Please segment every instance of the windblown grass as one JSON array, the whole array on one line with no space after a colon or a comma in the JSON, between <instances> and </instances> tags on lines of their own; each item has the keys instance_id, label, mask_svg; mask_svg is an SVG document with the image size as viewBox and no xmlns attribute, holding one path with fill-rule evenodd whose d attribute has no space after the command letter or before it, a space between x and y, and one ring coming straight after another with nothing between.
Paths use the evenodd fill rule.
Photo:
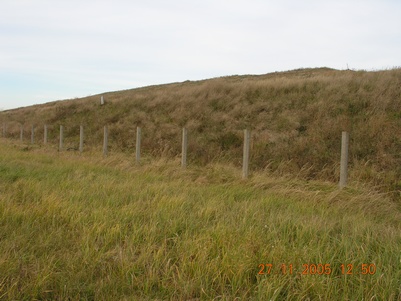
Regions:
<instances>
[{"instance_id":1,"label":"windblown grass","mask_svg":"<svg viewBox=\"0 0 401 301\"><path fill-rule=\"evenodd\" d=\"M26 141L30 136L31 124L36 126L36 140L40 145L43 135L43 125L48 123L50 144L58 146L58 132L60 123L65 127L65 148L78 149L79 125L85 125L85 148L101 148L104 124L109 126L111 151L133 152L134 147L136 126L142 126L142 144L143 152L150 155L175 157L180 151L180 135L182 126L188 127L188 163L204 165L213 162L230 162L238 166L240 162L244 128L252 129L251 166L252 170L268 169L283 175L295 174L304 179L317 179L338 182L341 132L345 130L350 133L350 157L351 179L364 182L379 187L381 191L392 192L394 198L399 198L401 189L401 155L401 69L371 72L359 71L343 71L322 68L318 69L305 69L255 76L233 76L194 82L186 82L122 91L103 93L106 103L101 107L99 95L0 112L0 123L7 123L7 136L19 139L20 125L24 125Z\"/></svg>"},{"instance_id":2,"label":"windblown grass","mask_svg":"<svg viewBox=\"0 0 401 301\"><path fill-rule=\"evenodd\" d=\"M256 172L249 181L242 181L237 167L217 163L180 170L178 160L151 161L143 166L135 166L132 156L116 153L105 159L98 156L81 156L75 153L58 153L50 149L36 148L28 149L0 139L0 300L236 300L343 300L401 300L401 217L400 204L362 185L350 187L341 191L333 183L272 177L268 172ZM329 275L302 275L303 264L330 264L332 271ZM260 264L273 264L271 275L258 275ZM361 275L362 264L375 265L375 274ZM354 264L353 275L342 275L340 265ZM293 265L293 274L282 274L280 264Z\"/></svg>"}]
</instances>

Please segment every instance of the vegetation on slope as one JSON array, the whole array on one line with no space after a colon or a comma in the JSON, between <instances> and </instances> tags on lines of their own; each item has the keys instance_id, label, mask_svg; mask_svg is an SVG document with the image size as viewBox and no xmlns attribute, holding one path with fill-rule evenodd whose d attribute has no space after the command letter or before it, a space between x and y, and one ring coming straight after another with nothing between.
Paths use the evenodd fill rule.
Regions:
<instances>
[{"instance_id":1,"label":"vegetation on slope","mask_svg":"<svg viewBox=\"0 0 401 301\"><path fill-rule=\"evenodd\" d=\"M308 179L322 179L338 182L341 132L349 131L351 141L350 156L351 180L366 182L379 187L384 191L391 191L395 197L400 197L401 180L401 69L372 72L344 70L321 69L306 69L256 76L233 76L194 82L187 82L141 88L103 94L107 105L100 106L100 95L7 111L0 114L0 122L7 123L8 136L18 139L20 123L24 126L28 138L31 125L36 125L36 137L42 137L43 125L48 123L53 144L57 146L58 128L61 123L66 128L66 144L73 148L78 148L79 124L85 125L86 147L101 147L103 125L109 126L111 148L133 153L136 126L141 126L143 135L143 151L148 154L173 157L179 154L181 127L187 127L189 134L189 150L188 159L190 163L204 164L216 161L240 164L241 160L243 128L252 129L251 168L276 172L280 174L291 174Z\"/></svg>"},{"instance_id":2,"label":"vegetation on slope","mask_svg":"<svg viewBox=\"0 0 401 301\"><path fill-rule=\"evenodd\" d=\"M255 172L253 177L247 182L239 180L237 168L226 164L211 164L206 167L191 167L184 171L177 167L177 161L158 161L142 166L134 165L130 156L115 153L107 158L65 152L61 153L48 148L27 148L20 144L13 145L0 138L0 300L236 300L340 300L401 300L401 233L401 212L398 205L381 194L363 187L352 187L339 191L334 183L268 177L264 172ZM303 276L304 264L330 265L325 274L309 272ZM271 274L258 275L260 264L273 264ZM285 274L280 268L283 263L287 268ZM354 265L348 276L349 264ZM345 273L340 269L345 264Z\"/></svg>"}]
</instances>

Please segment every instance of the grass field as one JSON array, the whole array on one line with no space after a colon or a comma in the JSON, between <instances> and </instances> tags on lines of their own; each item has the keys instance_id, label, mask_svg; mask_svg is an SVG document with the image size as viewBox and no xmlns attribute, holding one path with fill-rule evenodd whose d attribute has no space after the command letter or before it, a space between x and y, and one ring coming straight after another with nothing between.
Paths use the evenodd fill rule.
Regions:
<instances>
[{"instance_id":1,"label":"grass field","mask_svg":"<svg viewBox=\"0 0 401 301\"><path fill-rule=\"evenodd\" d=\"M401 197L401 85L401 68L372 72L319 68L315 69L303 69L259 75L230 76L199 81L191 81L104 93L105 105L101 106L99 95L61 101L0 112L0 127L6 126L5 136L18 140L22 126L25 142L30 142L31 128L35 127L36 143L43 141L44 124L48 126L49 144L58 145L60 124L64 126L64 147L78 149L80 124L84 126L85 140L85 149L101 147L103 139L103 126L108 125L110 152L132 152L135 146L136 126L142 127L142 152L155 157L174 157L180 154L182 128L186 127L188 131L188 162L205 165L215 162L241 164L243 130L247 128L252 131L250 169L260 171L265 169L285 175L299 174L306 180L318 180L338 182L341 140L341 131L348 131L350 136L350 178L375 186L379 186L382 192L391 193L394 200Z\"/></svg>"},{"instance_id":2,"label":"grass field","mask_svg":"<svg viewBox=\"0 0 401 301\"><path fill-rule=\"evenodd\" d=\"M80 155L74 152L58 153L49 148L29 147L2 139L0 143L0 300L401 300L401 204L359 183L340 191L334 183L277 177L262 171L253 173L249 180L242 181L238 167L215 164L181 170L178 159L169 160L145 158L142 166L135 166L133 157L116 153L107 158L89 154Z\"/></svg>"}]
</instances>

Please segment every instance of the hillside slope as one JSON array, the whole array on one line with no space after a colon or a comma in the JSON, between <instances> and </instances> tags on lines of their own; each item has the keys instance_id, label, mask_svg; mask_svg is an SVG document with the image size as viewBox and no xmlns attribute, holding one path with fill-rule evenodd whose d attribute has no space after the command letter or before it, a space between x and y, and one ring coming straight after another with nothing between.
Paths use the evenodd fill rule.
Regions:
<instances>
[{"instance_id":1,"label":"hillside slope","mask_svg":"<svg viewBox=\"0 0 401 301\"><path fill-rule=\"evenodd\" d=\"M387 191L392 191L397 197L401 188L401 78L401 69L372 72L358 71L339 71L326 68L314 69L305 69L255 76L232 76L200 81L178 83L113 92L103 94L106 104L100 107L100 95L33 106L0 113L0 122L7 124L7 137L19 138L20 124L24 124L27 139L31 126L35 124L37 137L42 137L44 123L49 125L49 139L57 146L59 124L65 127L66 145L72 148L78 148L79 125L83 124L85 128L85 147L101 147L104 124L109 126L111 150L134 151L136 126L141 126L143 134L143 153L154 156L175 156L180 154L180 136L182 127L187 127L189 135L188 158L189 164L205 164L209 162L229 160L239 165L241 161L243 128L252 129L251 168L280 173L288 173L309 179L314 178L338 181L341 131L350 131L350 179L377 185Z\"/></svg>"}]
</instances>

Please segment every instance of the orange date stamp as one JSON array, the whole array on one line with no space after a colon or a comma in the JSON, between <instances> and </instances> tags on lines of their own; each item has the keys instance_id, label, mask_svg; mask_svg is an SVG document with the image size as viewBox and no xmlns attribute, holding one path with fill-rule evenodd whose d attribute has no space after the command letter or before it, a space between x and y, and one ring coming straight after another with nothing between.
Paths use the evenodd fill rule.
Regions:
<instances>
[{"instance_id":1,"label":"orange date stamp","mask_svg":"<svg viewBox=\"0 0 401 301\"><path fill-rule=\"evenodd\" d=\"M288 264L274 265L270 263L263 264L258 264L258 275L269 275L274 274L291 275L295 273L299 273L302 275L330 275L335 272L344 275L374 275L376 272L376 265L372 263L370 264L365 263L357 265L351 264L341 264L336 266L329 264L302 264L302 268L298 270L294 264Z\"/></svg>"}]
</instances>

